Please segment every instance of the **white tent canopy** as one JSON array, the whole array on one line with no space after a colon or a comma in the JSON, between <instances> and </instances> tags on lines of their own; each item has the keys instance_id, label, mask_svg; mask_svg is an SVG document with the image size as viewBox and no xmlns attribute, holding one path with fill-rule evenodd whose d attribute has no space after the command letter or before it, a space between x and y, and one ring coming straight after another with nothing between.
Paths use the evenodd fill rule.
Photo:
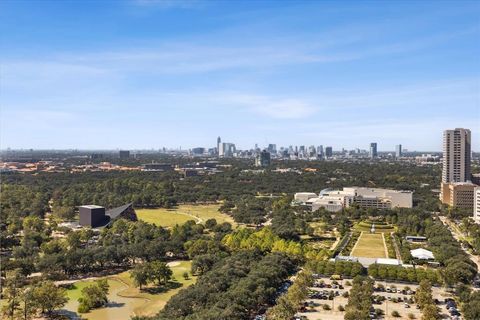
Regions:
<instances>
[{"instance_id":1,"label":"white tent canopy","mask_svg":"<svg viewBox=\"0 0 480 320\"><path fill-rule=\"evenodd\" d=\"M411 250L410 249L411 256L417 259L429 260L433 260L434 258L434 256L432 252L428 250L422 248Z\"/></svg>"}]
</instances>

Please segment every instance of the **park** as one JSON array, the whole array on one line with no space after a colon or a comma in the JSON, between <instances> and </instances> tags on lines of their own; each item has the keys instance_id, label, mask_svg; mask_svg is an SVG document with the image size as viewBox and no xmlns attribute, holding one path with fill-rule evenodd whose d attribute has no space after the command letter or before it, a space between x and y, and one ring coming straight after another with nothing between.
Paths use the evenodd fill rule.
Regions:
<instances>
[{"instance_id":1,"label":"park","mask_svg":"<svg viewBox=\"0 0 480 320\"><path fill-rule=\"evenodd\" d=\"M386 246L385 248L383 233L372 233L362 232L357 242L352 251L351 255L356 257L377 258L387 258Z\"/></svg>"},{"instance_id":2,"label":"park","mask_svg":"<svg viewBox=\"0 0 480 320\"><path fill-rule=\"evenodd\" d=\"M194 284L196 280L195 276L184 277L184 273L190 273L191 265L191 261L173 261L167 264L171 269L173 273L172 280L168 282L167 286L158 292L148 288L141 290L135 286L129 271L105 277L108 281L110 288L108 296L109 303L103 308L94 309L87 313L81 314L82 318L93 320L109 319L124 320L130 319L131 315L140 316L153 316L164 307L167 301L180 290ZM68 301L61 313L72 316L77 314L77 310L79 303L77 298L80 298L82 289L94 283L93 279L89 280L79 281L68 287L67 293ZM95 280L102 279L97 277Z\"/></svg>"},{"instance_id":3,"label":"park","mask_svg":"<svg viewBox=\"0 0 480 320\"><path fill-rule=\"evenodd\" d=\"M228 222L234 226L236 225L232 217L219 211L220 204L211 204L197 205L185 204L172 208L137 209L136 212L138 219L150 223L152 223L158 226L167 227L173 227L176 225L180 225L189 220L193 220L197 223L203 223L209 219L216 219L217 223L220 224L224 222Z\"/></svg>"}]
</instances>

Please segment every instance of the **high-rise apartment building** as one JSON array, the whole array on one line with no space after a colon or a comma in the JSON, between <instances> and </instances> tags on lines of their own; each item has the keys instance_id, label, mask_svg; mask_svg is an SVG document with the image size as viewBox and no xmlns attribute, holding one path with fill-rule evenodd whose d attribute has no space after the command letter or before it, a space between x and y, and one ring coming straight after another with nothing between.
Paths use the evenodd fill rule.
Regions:
<instances>
[{"instance_id":1,"label":"high-rise apartment building","mask_svg":"<svg viewBox=\"0 0 480 320\"><path fill-rule=\"evenodd\" d=\"M269 144L267 150L269 152L273 154L275 154L277 151L276 144Z\"/></svg>"},{"instance_id":2,"label":"high-rise apartment building","mask_svg":"<svg viewBox=\"0 0 480 320\"><path fill-rule=\"evenodd\" d=\"M323 158L324 154L323 145L319 145L317 148L317 154L319 158Z\"/></svg>"},{"instance_id":3,"label":"high-rise apartment building","mask_svg":"<svg viewBox=\"0 0 480 320\"><path fill-rule=\"evenodd\" d=\"M402 157L402 146L403 145L400 144L396 145L395 151L395 155L397 159Z\"/></svg>"},{"instance_id":4,"label":"high-rise apartment building","mask_svg":"<svg viewBox=\"0 0 480 320\"><path fill-rule=\"evenodd\" d=\"M471 132L469 129L457 128L453 130L445 130L443 137L443 159L442 182L444 183L459 182L465 182L471 180Z\"/></svg>"},{"instance_id":5,"label":"high-rise apartment building","mask_svg":"<svg viewBox=\"0 0 480 320\"><path fill-rule=\"evenodd\" d=\"M256 155L255 161L255 165L258 167L267 167L270 165L271 161L271 157L270 152L266 151L268 150L263 150L263 151Z\"/></svg>"},{"instance_id":6,"label":"high-rise apartment building","mask_svg":"<svg viewBox=\"0 0 480 320\"><path fill-rule=\"evenodd\" d=\"M328 159L329 158L333 156L333 150L331 146L327 146L325 149L325 155Z\"/></svg>"},{"instance_id":7,"label":"high-rise apartment building","mask_svg":"<svg viewBox=\"0 0 480 320\"><path fill-rule=\"evenodd\" d=\"M217 155L220 156L220 152L221 138L222 137L218 136L217 141Z\"/></svg>"},{"instance_id":8,"label":"high-rise apartment building","mask_svg":"<svg viewBox=\"0 0 480 320\"><path fill-rule=\"evenodd\" d=\"M370 142L370 154L369 152L370 158L376 158L378 154L377 153L377 144L376 142L372 142L371 144Z\"/></svg>"},{"instance_id":9,"label":"high-rise apartment building","mask_svg":"<svg viewBox=\"0 0 480 320\"><path fill-rule=\"evenodd\" d=\"M222 143L220 144L219 155L221 157L225 157L225 158L229 157L233 157L233 156L236 151L236 149L235 144L231 143Z\"/></svg>"}]
</instances>

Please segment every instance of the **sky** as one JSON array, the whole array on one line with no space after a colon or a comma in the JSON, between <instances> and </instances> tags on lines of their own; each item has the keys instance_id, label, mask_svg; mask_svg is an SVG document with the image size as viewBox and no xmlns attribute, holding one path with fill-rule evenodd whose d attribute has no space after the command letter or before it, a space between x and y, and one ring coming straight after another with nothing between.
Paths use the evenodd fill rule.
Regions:
<instances>
[{"instance_id":1,"label":"sky","mask_svg":"<svg viewBox=\"0 0 480 320\"><path fill-rule=\"evenodd\" d=\"M359 148L367 150L370 142L377 142L379 151L392 151L397 143L412 151L441 151L443 130L461 127L472 129L472 149L480 152L480 1L204 1L136 0L114 1L22 1L2 0L0 7L0 148L67 149L130 149L214 147L218 136L242 149L274 143L278 146L300 145L333 146L334 150Z\"/></svg>"}]
</instances>

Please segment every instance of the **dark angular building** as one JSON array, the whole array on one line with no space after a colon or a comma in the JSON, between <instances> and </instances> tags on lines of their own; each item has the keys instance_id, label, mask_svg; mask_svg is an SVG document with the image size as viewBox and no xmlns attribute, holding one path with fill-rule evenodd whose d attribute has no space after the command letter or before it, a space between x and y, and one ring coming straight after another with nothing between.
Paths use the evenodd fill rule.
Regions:
<instances>
[{"instance_id":1,"label":"dark angular building","mask_svg":"<svg viewBox=\"0 0 480 320\"><path fill-rule=\"evenodd\" d=\"M106 212L106 214L109 219L109 223L111 223L116 220L119 219L124 219L132 221L137 221L138 219L132 203L130 203L125 205L111 209Z\"/></svg>"},{"instance_id":2,"label":"dark angular building","mask_svg":"<svg viewBox=\"0 0 480 320\"><path fill-rule=\"evenodd\" d=\"M105 208L100 206L94 205L79 206L79 218L80 216L79 222L81 226L88 226L93 228L100 227L108 223L109 219L105 213Z\"/></svg>"},{"instance_id":3,"label":"dark angular building","mask_svg":"<svg viewBox=\"0 0 480 320\"><path fill-rule=\"evenodd\" d=\"M126 219L132 221L137 221L138 219L135 211L131 202L125 205L111 209L106 211L104 207L99 206L95 205L88 205L80 206L79 209L80 220L79 223L81 226L85 226L93 228L104 227L109 225L118 219Z\"/></svg>"}]
</instances>

